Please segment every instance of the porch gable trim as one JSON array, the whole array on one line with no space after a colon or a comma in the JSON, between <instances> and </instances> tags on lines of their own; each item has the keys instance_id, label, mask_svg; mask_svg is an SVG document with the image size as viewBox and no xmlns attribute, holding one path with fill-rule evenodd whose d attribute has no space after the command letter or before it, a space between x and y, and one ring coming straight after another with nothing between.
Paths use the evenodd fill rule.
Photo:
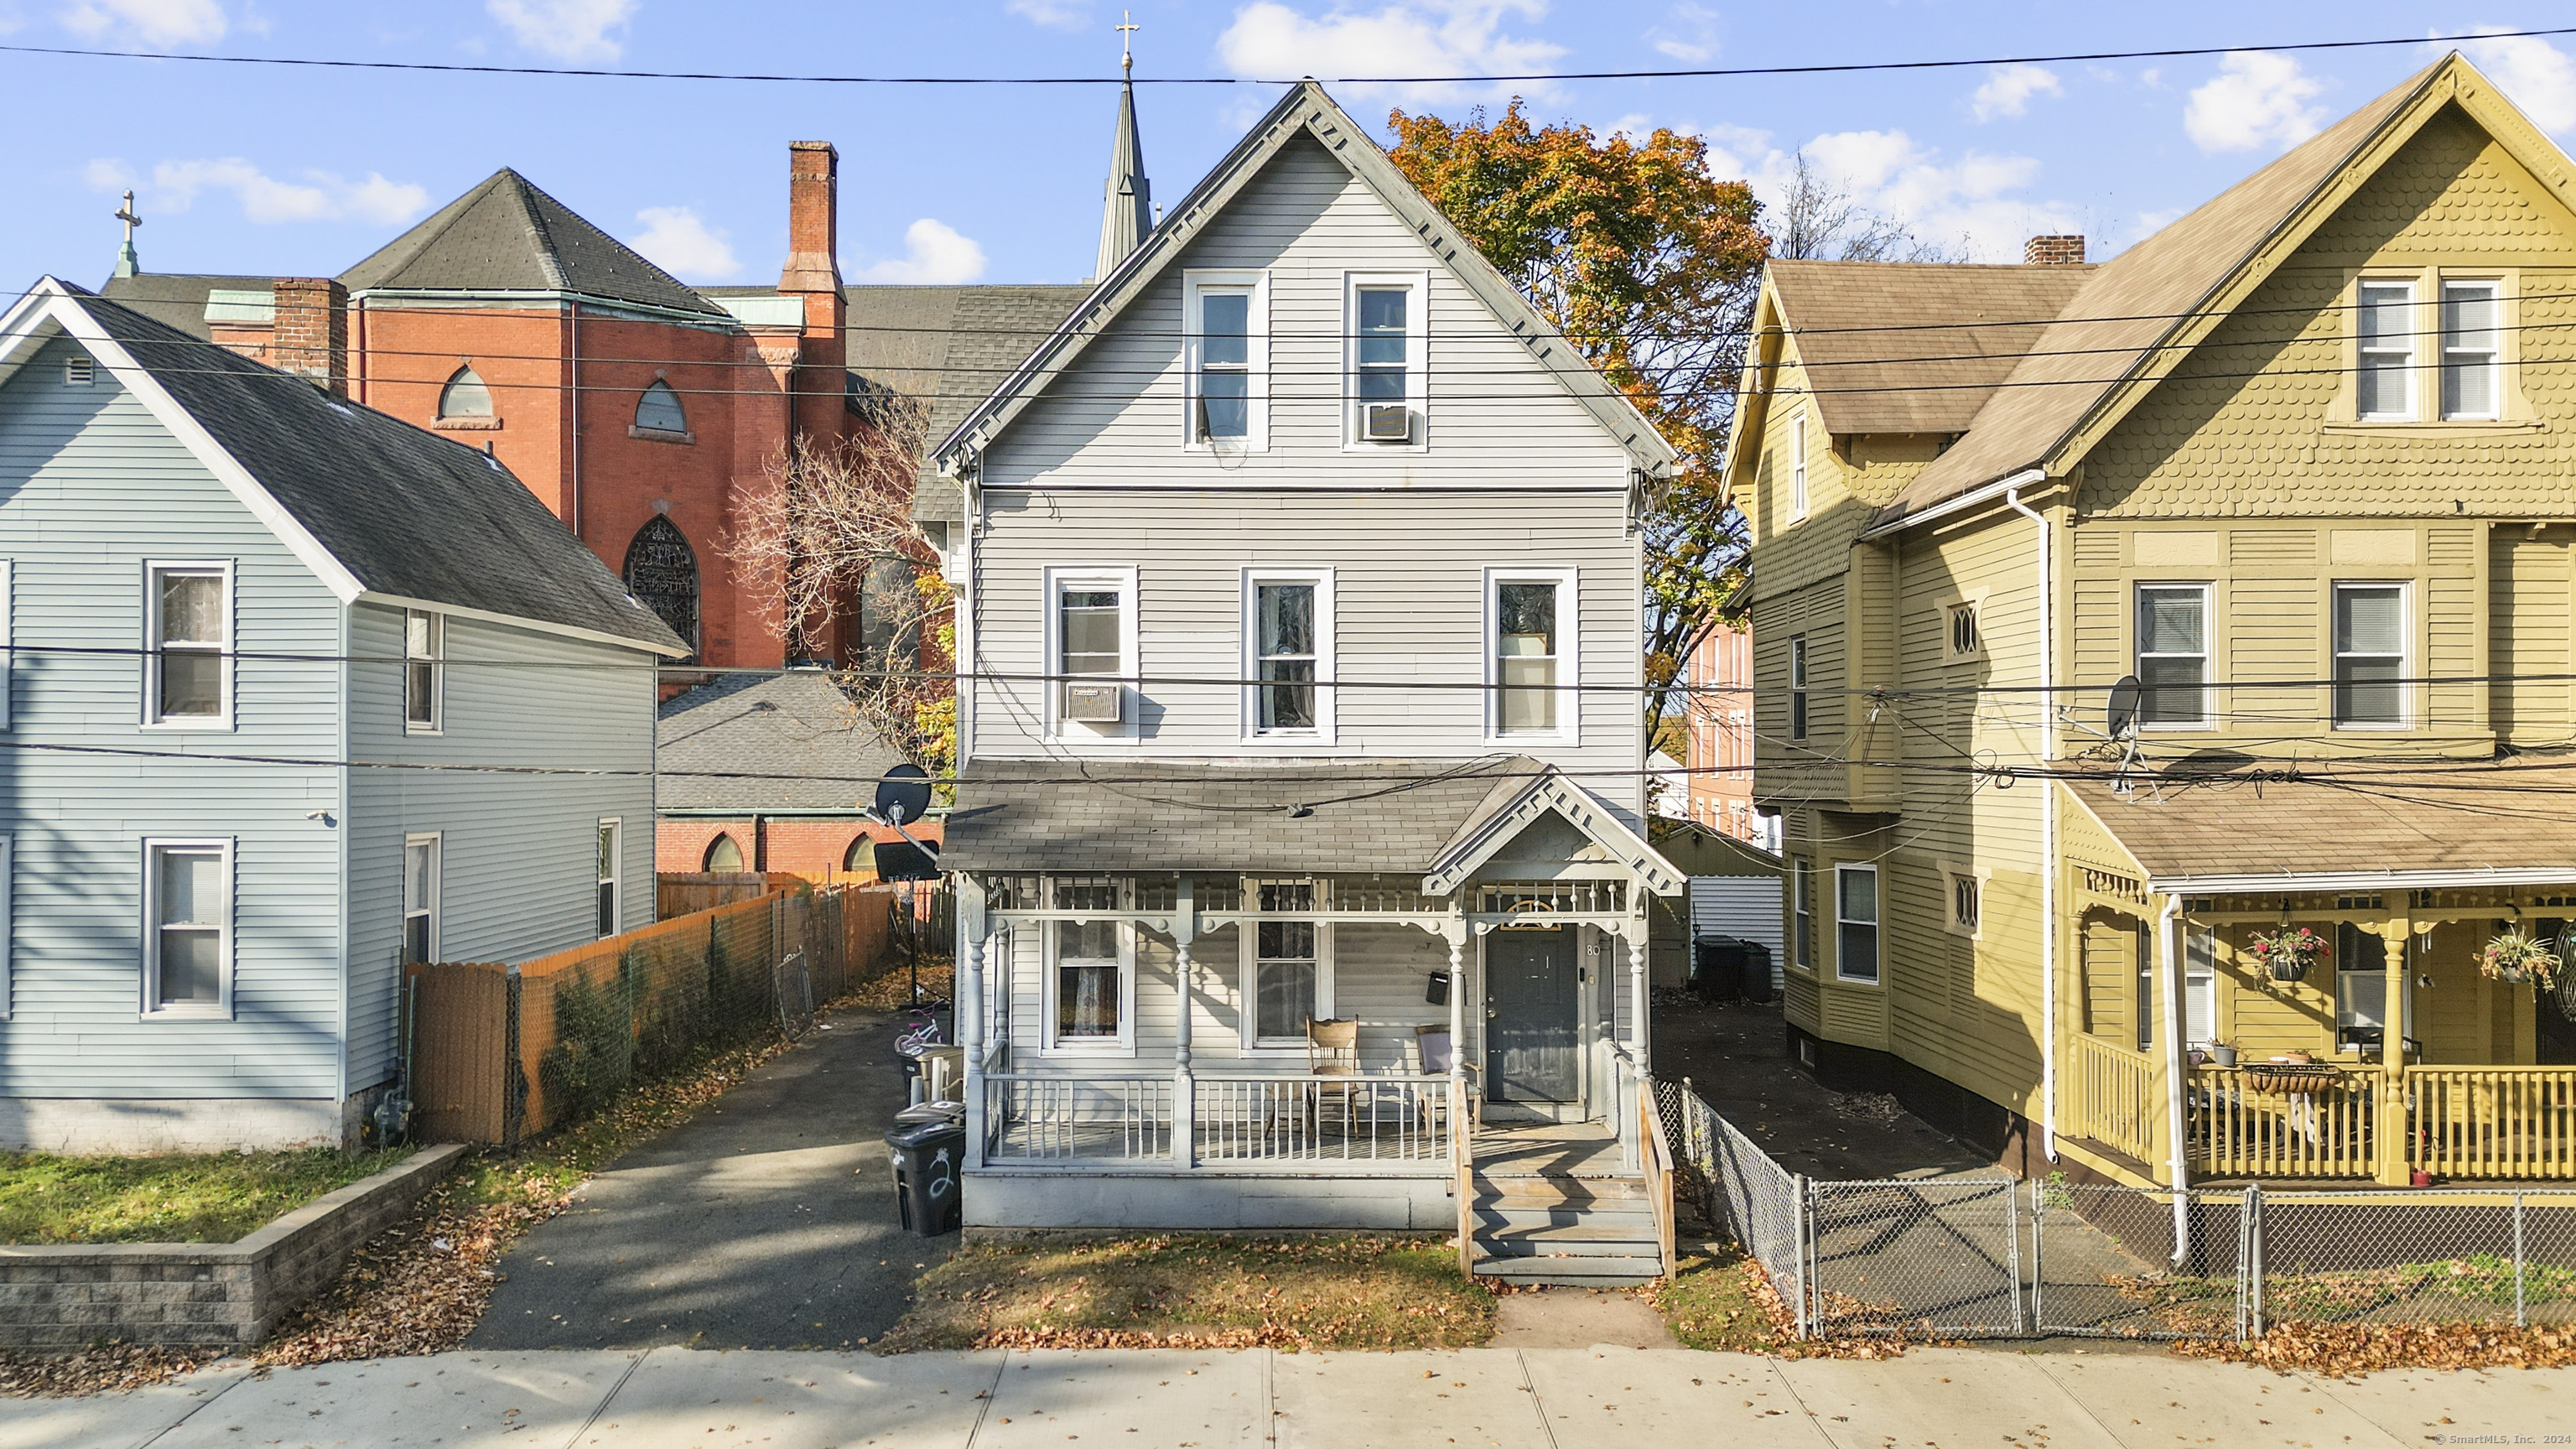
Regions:
<instances>
[{"instance_id":1,"label":"porch gable trim","mask_svg":"<svg viewBox=\"0 0 2576 1449\"><path fill-rule=\"evenodd\" d=\"M1677 896L1686 890L1687 878L1655 849L1588 794L1552 770L1534 779L1501 807L1468 824L1444 848L1423 878L1422 893L1433 896L1451 896L1460 890L1468 877L1547 811L1554 810L1612 856L1654 895Z\"/></svg>"}]
</instances>

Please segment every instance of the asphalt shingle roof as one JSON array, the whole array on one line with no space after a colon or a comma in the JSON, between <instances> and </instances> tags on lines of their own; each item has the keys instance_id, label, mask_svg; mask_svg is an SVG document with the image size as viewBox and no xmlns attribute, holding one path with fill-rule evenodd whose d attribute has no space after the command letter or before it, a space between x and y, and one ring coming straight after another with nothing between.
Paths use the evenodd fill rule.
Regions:
<instances>
[{"instance_id":1,"label":"asphalt shingle roof","mask_svg":"<svg viewBox=\"0 0 2576 1449\"><path fill-rule=\"evenodd\" d=\"M205 314L210 292L219 290L271 293L275 280L267 276L141 273L134 276L109 278L98 291L101 296L199 339L211 339L211 330Z\"/></svg>"},{"instance_id":2,"label":"asphalt shingle roof","mask_svg":"<svg viewBox=\"0 0 2576 1449\"><path fill-rule=\"evenodd\" d=\"M2017 363L2097 268L2085 265L1999 266L1792 260L1771 263L1768 276L1808 374L1814 405L1828 431L1836 434L1963 433Z\"/></svg>"},{"instance_id":3,"label":"asphalt shingle roof","mask_svg":"<svg viewBox=\"0 0 2576 1449\"><path fill-rule=\"evenodd\" d=\"M904 757L858 716L850 703L824 670L794 670L774 676L734 675L680 694L662 704L659 715L657 808L668 810L842 810L872 806L878 777Z\"/></svg>"},{"instance_id":4,"label":"asphalt shingle roof","mask_svg":"<svg viewBox=\"0 0 2576 1449\"><path fill-rule=\"evenodd\" d=\"M79 288L64 291L368 591L593 631L680 654L686 649L514 475L480 451L365 407L341 401L304 379L239 356Z\"/></svg>"},{"instance_id":5,"label":"asphalt shingle roof","mask_svg":"<svg viewBox=\"0 0 2576 1449\"><path fill-rule=\"evenodd\" d=\"M730 315L508 168L504 168L341 275L348 290L454 290L565 291L728 319Z\"/></svg>"},{"instance_id":6,"label":"asphalt shingle roof","mask_svg":"<svg viewBox=\"0 0 2576 1449\"><path fill-rule=\"evenodd\" d=\"M942 860L946 868L988 872L1113 872L1194 870L1284 874L1419 873L1429 870L1452 840L1531 786L1542 766L1524 756L1467 761L1374 759L1362 763L1234 765L1174 761L1129 764L1071 760L974 762L957 788L957 804L946 822ZM1293 819L1288 811L1302 804L1313 813Z\"/></svg>"}]
</instances>

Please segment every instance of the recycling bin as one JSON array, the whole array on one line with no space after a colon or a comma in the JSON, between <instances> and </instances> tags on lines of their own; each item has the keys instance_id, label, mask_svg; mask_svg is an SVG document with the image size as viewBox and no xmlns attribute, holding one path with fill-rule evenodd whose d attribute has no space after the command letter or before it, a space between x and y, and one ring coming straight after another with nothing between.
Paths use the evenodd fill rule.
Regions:
<instances>
[{"instance_id":1,"label":"recycling bin","mask_svg":"<svg viewBox=\"0 0 2576 1449\"><path fill-rule=\"evenodd\" d=\"M902 1109L884 1138L891 1151L894 1184L901 1226L923 1237L934 1237L957 1229L961 1223L960 1188L965 1141L964 1103L936 1101Z\"/></svg>"}]
</instances>

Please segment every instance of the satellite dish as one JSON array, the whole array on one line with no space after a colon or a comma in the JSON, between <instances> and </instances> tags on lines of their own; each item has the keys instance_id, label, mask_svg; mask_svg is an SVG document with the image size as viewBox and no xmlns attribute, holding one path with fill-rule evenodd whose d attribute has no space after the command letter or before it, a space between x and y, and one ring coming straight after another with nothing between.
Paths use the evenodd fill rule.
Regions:
<instances>
[{"instance_id":1,"label":"satellite dish","mask_svg":"<svg viewBox=\"0 0 2576 1449\"><path fill-rule=\"evenodd\" d=\"M935 845L931 843L877 842L874 846L873 855L877 876L882 881L908 881L937 880L941 875Z\"/></svg>"},{"instance_id":2,"label":"satellite dish","mask_svg":"<svg viewBox=\"0 0 2576 1449\"><path fill-rule=\"evenodd\" d=\"M2108 700L2107 731L2114 739L2133 738L2138 726L2144 687L2136 675L2125 675L2111 687Z\"/></svg>"},{"instance_id":3,"label":"satellite dish","mask_svg":"<svg viewBox=\"0 0 2576 1449\"><path fill-rule=\"evenodd\" d=\"M931 789L927 773L917 765L902 762L891 767L882 774L875 796L874 807L878 817L898 826L919 820L926 811L931 797Z\"/></svg>"}]
</instances>

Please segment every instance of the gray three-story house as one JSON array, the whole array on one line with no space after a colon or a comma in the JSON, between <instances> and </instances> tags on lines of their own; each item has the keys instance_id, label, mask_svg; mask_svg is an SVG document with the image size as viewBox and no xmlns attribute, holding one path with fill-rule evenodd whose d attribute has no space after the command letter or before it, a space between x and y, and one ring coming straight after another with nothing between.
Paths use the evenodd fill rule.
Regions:
<instances>
[{"instance_id":1,"label":"gray three-story house","mask_svg":"<svg viewBox=\"0 0 2576 1449\"><path fill-rule=\"evenodd\" d=\"M943 863L961 873L961 1040L967 1044L969 1227L1363 1227L1458 1230L1478 1271L1525 1277L1649 1277L1658 1267L1655 1159L1639 1092L1647 1066L1646 901L1683 883L1644 840L1639 489L1674 453L1405 179L1363 129L1311 82L1297 87L1131 251L1116 248L1093 296L935 450L954 491L948 565L962 586L961 778Z\"/></svg>"},{"instance_id":2,"label":"gray three-story house","mask_svg":"<svg viewBox=\"0 0 2576 1449\"><path fill-rule=\"evenodd\" d=\"M0 1000L0 1145L79 1152L344 1143L398 1067L398 985L405 960L522 960L651 921L655 667L687 650L509 473L485 453L350 403L326 299L305 319L281 284L281 319L315 340L280 352L290 371L256 363L49 278L0 318L0 654L0 881L6 884Z\"/></svg>"}]
</instances>

